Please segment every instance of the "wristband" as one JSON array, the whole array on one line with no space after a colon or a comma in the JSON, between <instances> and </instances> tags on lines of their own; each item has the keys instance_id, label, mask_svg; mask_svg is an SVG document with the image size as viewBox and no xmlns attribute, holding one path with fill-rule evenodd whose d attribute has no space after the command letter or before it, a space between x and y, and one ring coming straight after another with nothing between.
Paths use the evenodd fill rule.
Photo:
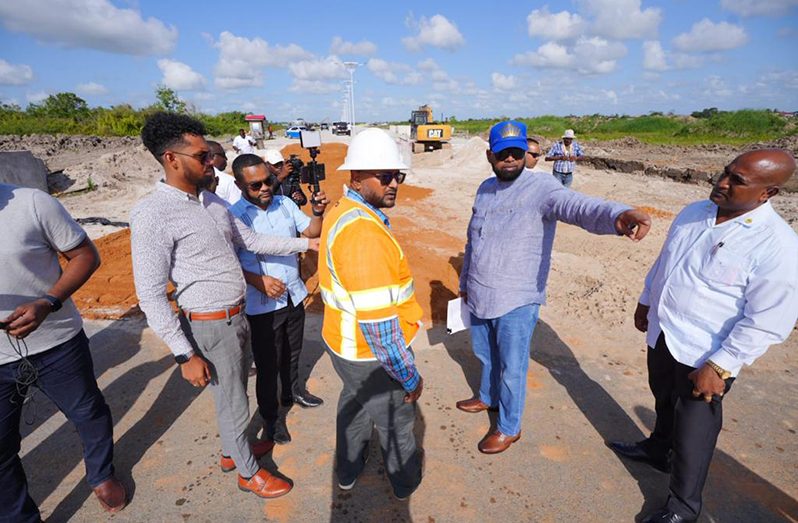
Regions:
<instances>
[{"instance_id":1,"label":"wristband","mask_svg":"<svg viewBox=\"0 0 798 523\"><path fill-rule=\"evenodd\" d=\"M312 209L313 216L318 217L320 217L324 215L324 211L318 212L314 209Z\"/></svg>"},{"instance_id":2,"label":"wristband","mask_svg":"<svg viewBox=\"0 0 798 523\"><path fill-rule=\"evenodd\" d=\"M49 302L51 308L51 312L56 312L62 308L62 301L57 298L51 295L46 295L42 298Z\"/></svg>"}]
</instances>

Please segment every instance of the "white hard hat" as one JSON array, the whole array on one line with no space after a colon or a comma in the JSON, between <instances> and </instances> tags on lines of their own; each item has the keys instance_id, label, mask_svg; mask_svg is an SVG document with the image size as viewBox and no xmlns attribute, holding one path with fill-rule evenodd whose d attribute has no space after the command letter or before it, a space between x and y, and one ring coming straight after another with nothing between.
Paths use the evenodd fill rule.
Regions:
<instances>
[{"instance_id":1,"label":"white hard hat","mask_svg":"<svg viewBox=\"0 0 798 523\"><path fill-rule=\"evenodd\" d=\"M398 146L388 133L378 128L368 128L358 133L352 140L349 146L344 163L337 170L400 170L409 168L402 160Z\"/></svg>"},{"instance_id":2,"label":"white hard hat","mask_svg":"<svg viewBox=\"0 0 798 523\"><path fill-rule=\"evenodd\" d=\"M270 164L275 165L280 162L284 162L284 158L278 150L274 149L267 149L265 156L265 161Z\"/></svg>"},{"instance_id":3,"label":"white hard hat","mask_svg":"<svg viewBox=\"0 0 798 523\"><path fill-rule=\"evenodd\" d=\"M575 138L575 134L573 130L571 129L566 129L562 137L563 138L571 138L571 139Z\"/></svg>"}]
</instances>

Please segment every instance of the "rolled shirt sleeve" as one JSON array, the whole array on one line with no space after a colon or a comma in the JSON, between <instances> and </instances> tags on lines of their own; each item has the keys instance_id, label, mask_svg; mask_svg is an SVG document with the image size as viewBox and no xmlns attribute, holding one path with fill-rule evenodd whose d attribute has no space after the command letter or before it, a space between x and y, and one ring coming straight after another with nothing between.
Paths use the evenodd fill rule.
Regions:
<instances>
[{"instance_id":1,"label":"rolled shirt sleeve","mask_svg":"<svg viewBox=\"0 0 798 523\"><path fill-rule=\"evenodd\" d=\"M262 235L257 233L238 218L231 213L228 213L231 224L231 228L233 237L233 242L236 247L242 247L257 254L280 256L289 255L307 251L309 244L309 238L289 238L283 237Z\"/></svg>"}]
</instances>

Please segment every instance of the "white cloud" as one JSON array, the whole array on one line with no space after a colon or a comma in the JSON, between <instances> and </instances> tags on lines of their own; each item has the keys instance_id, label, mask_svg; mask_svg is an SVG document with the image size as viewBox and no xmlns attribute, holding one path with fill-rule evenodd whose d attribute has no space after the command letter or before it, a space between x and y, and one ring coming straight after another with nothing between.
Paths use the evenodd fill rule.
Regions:
<instances>
[{"instance_id":1,"label":"white cloud","mask_svg":"<svg viewBox=\"0 0 798 523\"><path fill-rule=\"evenodd\" d=\"M403 38L402 41L406 48L411 51L419 51L426 46L435 47L449 50L453 50L464 45L465 41L463 36L454 24L442 15L437 14L429 18L423 17L416 23L411 20L410 25L418 28L418 35Z\"/></svg>"},{"instance_id":2,"label":"white cloud","mask_svg":"<svg viewBox=\"0 0 798 523\"><path fill-rule=\"evenodd\" d=\"M80 84L76 87L77 94L88 95L104 95L108 93L108 89L104 85L94 82L90 82L86 83Z\"/></svg>"},{"instance_id":3,"label":"white cloud","mask_svg":"<svg viewBox=\"0 0 798 523\"><path fill-rule=\"evenodd\" d=\"M721 0L721 7L744 17L759 16L778 16L787 14L790 10L798 5L798 0Z\"/></svg>"},{"instance_id":4,"label":"white cloud","mask_svg":"<svg viewBox=\"0 0 798 523\"><path fill-rule=\"evenodd\" d=\"M417 64L419 69L425 71L434 71L440 69L439 64L435 60L431 58L427 58Z\"/></svg>"},{"instance_id":5,"label":"white cloud","mask_svg":"<svg viewBox=\"0 0 798 523\"><path fill-rule=\"evenodd\" d=\"M290 44L286 46L272 45L260 38L249 39L244 37L239 37L229 32L225 31L220 34L219 40L212 45L219 49L219 59L214 69L215 85L222 89L235 89L262 85L262 67L287 67L291 62L312 59L314 55L295 44Z\"/></svg>"},{"instance_id":6,"label":"white cloud","mask_svg":"<svg viewBox=\"0 0 798 523\"><path fill-rule=\"evenodd\" d=\"M34 2L22 0L3 0L0 4L0 18L6 28L12 31L28 33L40 40L68 47L89 48L107 52L135 55L161 55L171 53L176 43L179 31L173 26L168 26L158 19L150 17L145 20L137 10L117 8L107 0L57 0Z\"/></svg>"},{"instance_id":7,"label":"white cloud","mask_svg":"<svg viewBox=\"0 0 798 523\"><path fill-rule=\"evenodd\" d=\"M161 59L156 63L163 74L162 84L167 87L176 90L200 90L204 88L205 84L205 80L203 76L195 71L188 65L178 61L167 59Z\"/></svg>"},{"instance_id":8,"label":"white cloud","mask_svg":"<svg viewBox=\"0 0 798 523\"><path fill-rule=\"evenodd\" d=\"M511 75L504 75L500 73L494 72L491 76L492 84L495 89L501 91L511 91L517 88L517 80L515 76Z\"/></svg>"},{"instance_id":9,"label":"white cloud","mask_svg":"<svg viewBox=\"0 0 798 523\"><path fill-rule=\"evenodd\" d=\"M12 64L0 58L0 85L24 85L31 82L33 79L33 71L30 66L23 64Z\"/></svg>"},{"instance_id":10,"label":"white cloud","mask_svg":"<svg viewBox=\"0 0 798 523\"><path fill-rule=\"evenodd\" d=\"M372 58L367 62L366 66L370 72L388 84L411 85L416 85L420 83L423 78L421 74L408 65L395 62L389 62L382 59Z\"/></svg>"},{"instance_id":11,"label":"white cloud","mask_svg":"<svg viewBox=\"0 0 798 523\"><path fill-rule=\"evenodd\" d=\"M289 90L294 92L318 94L325 94L340 91L340 84L336 82L332 82L320 80L295 79Z\"/></svg>"},{"instance_id":12,"label":"white cloud","mask_svg":"<svg viewBox=\"0 0 798 523\"><path fill-rule=\"evenodd\" d=\"M687 52L699 52L728 50L742 46L748 41L748 37L742 27L725 22L715 23L706 18L694 24L689 32L680 34L673 39L674 48Z\"/></svg>"},{"instance_id":13,"label":"white cloud","mask_svg":"<svg viewBox=\"0 0 798 523\"><path fill-rule=\"evenodd\" d=\"M644 55L643 60L643 66L645 70L664 71L669 69L667 62L665 53L659 41L645 41L643 44L643 51Z\"/></svg>"},{"instance_id":14,"label":"white cloud","mask_svg":"<svg viewBox=\"0 0 798 523\"><path fill-rule=\"evenodd\" d=\"M377 51L377 46L372 42L365 40L356 43L345 41L340 36L335 36L332 41L331 48L331 54L338 55L356 55L369 56L374 55Z\"/></svg>"},{"instance_id":15,"label":"white cloud","mask_svg":"<svg viewBox=\"0 0 798 523\"><path fill-rule=\"evenodd\" d=\"M340 61L336 57L332 56L325 59L318 59L302 60L288 65L289 70L296 80L330 80L347 78L348 74Z\"/></svg>"},{"instance_id":16,"label":"white cloud","mask_svg":"<svg viewBox=\"0 0 798 523\"><path fill-rule=\"evenodd\" d=\"M584 20L579 14L572 14L567 11L562 11L558 13L549 13L547 5L542 8L534 10L527 16L528 30L529 35L533 37L539 37L549 40L566 40L575 38L584 32L586 25Z\"/></svg>"},{"instance_id":17,"label":"white cloud","mask_svg":"<svg viewBox=\"0 0 798 523\"><path fill-rule=\"evenodd\" d=\"M40 91L39 92L29 93L26 94L26 100L30 103L35 103L33 104L39 103L45 100L49 96L48 92Z\"/></svg>"},{"instance_id":18,"label":"white cloud","mask_svg":"<svg viewBox=\"0 0 798 523\"><path fill-rule=\"evenodd\" d=\"M723 79L720 76L712 75L707 77L705 81L706 93L710 97L727 97L734 93L727 85Z\"/></svg>"},{"instance_id":19,"label":"white cloud","mask_svg":"<svg viewBox=\"0 0 798 523\"><path fill-rule=\"evenodd\" d=\"M539 47L536 51L516 55L510 62L515 65L532 66L542 68L573 69L583 74L605 74L615 70L618 59L626 55L627 49L622 43L610 41L599 37L580 37L572 48L553 42L549 42Z\"/></svg>"},{"instance_id":20,"label":"white cloud","mask_svg":"<svg viewBox=\"0 0 798 523\"><path fill-rule=\"evenodd\" d=\"M641 9L641 0L581 0L580 2L586 13L595 16L592 26L592 30L594 34L612 39L652 38L656 36L662 16L661 9L657 8Z\"/></svg>"}]
</instances>

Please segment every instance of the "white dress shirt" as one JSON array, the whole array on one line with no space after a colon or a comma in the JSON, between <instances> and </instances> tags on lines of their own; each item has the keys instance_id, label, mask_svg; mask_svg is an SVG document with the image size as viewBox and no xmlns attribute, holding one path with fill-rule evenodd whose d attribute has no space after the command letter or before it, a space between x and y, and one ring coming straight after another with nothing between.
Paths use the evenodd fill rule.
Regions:
<instances>
[{"instance_id":1,"label":"white dress shirt","mask_svg":"<svg viewBox=\"0 0 798 523\"><path fill-rule=\"evenodd\" d=\"M798 236L767 202L748 213L716 226L717 206L709 200L690 204L675 218L659 256L647 276L639 303L649 305L647 343L653 348L660 333L664 332L667 345L674 358L681 363L698 368L708 359L736 376L744 364L750 365L773 344L783 342L792 330L798 317Z\"/></svg>"},{"instance_id":2,"label":"white dress shirt","mask_svg":"<svg viewBox=\"0 0 798 523\"><path fill-rule=\"evenodd\" d=\"M238 149L238 154L248 154L255 153L255 149L251 142L255 140L249 135L242 137L239 135L234 138L233 142L233 146Z\"/></svg>"},{"instance_id":3,"label":"white dress shirt","mask_svg":"<svg viewBox=\"0 0 798 523\"><path fill-rule=\"evenodd\" d=\"M215 173L219 180L215 193L218 196L227 202L231 205L236 204L241 197L241 192L235 182L235 178L231 175L219 170L214 167Z\"/></svg>"}]
</instances>

